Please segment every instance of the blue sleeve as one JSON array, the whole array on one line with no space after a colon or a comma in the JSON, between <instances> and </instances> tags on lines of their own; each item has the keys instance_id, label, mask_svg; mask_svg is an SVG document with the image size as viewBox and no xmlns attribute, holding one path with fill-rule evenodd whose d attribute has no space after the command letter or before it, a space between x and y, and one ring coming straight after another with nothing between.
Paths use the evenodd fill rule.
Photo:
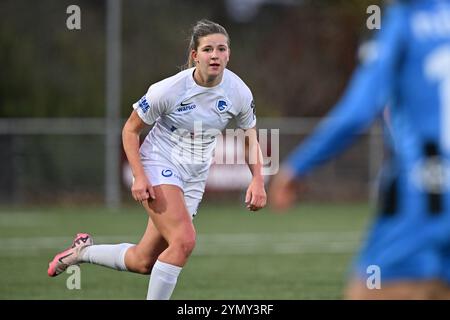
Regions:
<instances>
[{"instance_id":1,"label":"blue sleeve","mask_svg":"<svg viewBox=\"0 0 450 320\"><path fill-rule=\"evenodd\" d=\"M396 5L389 8L374 43L374 48L368 60L360 65L355 71L346 92L327 117L310 136L291 153L284 165L291 169L296 176L304 175L316 166L329 159L341 151L350 144L360 132L367 128L381 112L391 96L401 52L404 47L404 32L406 28L406 8L400 5Z\"/></svg>"}]
</instances>

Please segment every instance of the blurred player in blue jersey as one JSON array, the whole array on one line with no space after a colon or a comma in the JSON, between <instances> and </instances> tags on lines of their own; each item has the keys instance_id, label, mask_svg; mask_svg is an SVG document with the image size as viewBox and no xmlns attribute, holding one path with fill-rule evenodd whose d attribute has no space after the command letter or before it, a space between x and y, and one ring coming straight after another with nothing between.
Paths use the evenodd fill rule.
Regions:
<instances>
[{"instance_id":1,"label":"blurred player in blue jersey","mask_svg":"<svg viewBox=\"0 0 450 320\"><path fill-rule=\"evenodd\" d=\"M355 260L346 293L346 299L450 299L450 0L412 0L396 2L386 9L380 30L365 61L355 71L348 89L328 117L307 140L294 150L272 182L269 194L271 203L275 209L281 210L291 205L295 199L294 179L301 180L311 169L336 155L353 141L361 131L365 129L388 108L389 140L387 144L390 156L384 164L380 180L378 213L361 251ZM374 266L380 268L381 289L370 289L366 284L369 269Z\"/></svg>"}]
</instances>

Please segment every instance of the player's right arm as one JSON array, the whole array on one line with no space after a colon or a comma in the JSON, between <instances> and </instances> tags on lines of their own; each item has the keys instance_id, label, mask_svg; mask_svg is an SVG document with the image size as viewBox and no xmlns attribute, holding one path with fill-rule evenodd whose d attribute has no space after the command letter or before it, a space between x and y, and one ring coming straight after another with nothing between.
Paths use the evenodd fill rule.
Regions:
<instances>
[{"instance_id":1,"label":"player's right arm","mask_svg":"<svg viewBox=\"0 0 450 320\"><path fill-rule=\"evenodd\" d=\"M152 186L146 175L140 158L139 150L140 142L139 144L140 134L146 125L146 124L138 114L136 110L133 111L123 127L122 136L123 146L126 154L134 177L133 184L131 189L133 198L137 201L144 201L150 198L155 200L155 194Z\"/></svg>"},{"instance_id":2,"label":"player's right arm","mask_svg":"<svg viewBox=\"0 0 450 320\"><path fill-rule=\"evenodd\" d=\"M166 85L167 80L164 80L159 83L152 85L144 96L140 100L133 104L133 111L124 126L122 133L123 146L129 162L133 175L133 184L131 189L133 198L137 201L143 201L155 199L155 194L152 186L144 170L141 160L139 151L140 145L139 141L141 132L145 126L150 126L161 116L167 113L168 107L170 104L167 93L170 89L170 84Z\"/></svg>"}]
</instances>

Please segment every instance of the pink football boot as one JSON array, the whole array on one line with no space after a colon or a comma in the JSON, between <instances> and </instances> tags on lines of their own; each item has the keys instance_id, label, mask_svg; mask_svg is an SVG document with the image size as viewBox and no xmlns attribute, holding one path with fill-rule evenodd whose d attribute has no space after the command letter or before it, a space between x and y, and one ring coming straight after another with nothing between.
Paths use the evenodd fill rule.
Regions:
<instances>
[{"instance_id":1,"label":"pink football boot","mask_svg":"<svg viewBox=\"0 0 450 320\"><path fill-rule=\"evenodd\" d=\"M76 235L71 247L56 255L53 260L49 263L48 274L51 278L58 275L66 270L68 266L74 265L80 263L79 256L82 250L87 247L94 244L92 238L89 234L84 233L80 233Z\"/></svg>"}]
</instances>

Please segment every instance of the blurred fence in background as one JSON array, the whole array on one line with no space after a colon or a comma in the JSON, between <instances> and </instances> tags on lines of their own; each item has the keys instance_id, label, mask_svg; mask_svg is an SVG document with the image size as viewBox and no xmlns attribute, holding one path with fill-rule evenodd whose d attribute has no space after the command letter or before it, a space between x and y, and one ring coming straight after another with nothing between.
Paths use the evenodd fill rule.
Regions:
<instances>
[{"instance_id":1,"label":"blurred fence in background","mask_svg":"<svg viewBox=\"0 0 450 320\"><path fill-rule=\"evenodd\" d=\"M39 204L102 204L105 197L105 154L104 119L99 118L73 119L34 119L0 119L0 155L2 162L0 169L0 204L16 205ZM370 193L372 183L376 177L382 154L382 142L379 128L376 126L359 137L358 143L335 160L316 170L311 176L308 186L309 190L304 196L308 201L357 201L366 200ZM240 165L224 165L218 164L212 166L204 200L236 200L243 197L245 187L249 180L248 169ZM282 161L291 149L313 129L320 119L309 118L258 118L258 129L279 129L279 156ZM122 203L131 201L126 165L126 157L122 151L121 161L120 184ZM225 172L223 166L227 166Z\"/></svg>"},{"instance_id":2,"label":"blurred fence in background","mask_svg":"<svg viewBox=\"0 0 450 320\"><path fill-rule=\"evenodd\" d=\"M106 135L120 138L116 122L129 116L132 106L147 90L149 85L178 72L186 60L190 29L198 19L208 18L225 26L231 38L231 59L228 67L242 77L251 89L255 98L259 129L280 129L279 152L281 160L307 134L338 100L357 62L357 48L371 33L366 27L367 5L382 4L382 0L154 0L118 0L1 0L0 8L0 204L64 204L103 203L109 197L108 206L114 205L115 185L120 185L120 199L123 204L131 200L127 178L121 171L108 181L104 172L123 170L125 154L107 140ZM342 156L314 172L305 198L313 200L366 200L382 156L381 136L376 128L362 135L358 143ZM225 168L213 167L205 199L243 199L242 188L249 177L243 166ZM72 5L80 6L81 30L69 30L66 25L68 15L67 8ZM117 60L113 68L107 68L108 60ZM121 165L117 170L113 160L119 157ZM115 105L113 114L108 116L111 105ZM113 134L106 133L114 122ZM109 23L111 15L115 17L115 24ZM114 3L119 10L109 10Z\"/></svg>"}]
</instances>

